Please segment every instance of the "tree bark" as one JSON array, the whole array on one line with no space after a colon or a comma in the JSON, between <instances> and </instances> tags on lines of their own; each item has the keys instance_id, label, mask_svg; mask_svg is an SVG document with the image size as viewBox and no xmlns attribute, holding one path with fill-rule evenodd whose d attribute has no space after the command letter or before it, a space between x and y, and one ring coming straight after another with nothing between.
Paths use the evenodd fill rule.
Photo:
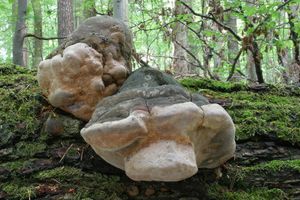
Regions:
<instances>
[{"instance_id":1,"label":"tree bark","mask_svg":"<svg viewBox=\"0 0 300 200\"><path fill-rule=\"evenodd\" d=\"M247 42L244 44L242 44L247 46L248 64L247 62L248 79L252 82L264 83L264 81L261 64L261 55L260 51L259 46L256 40L256 36L254 35L248 35ZM253 23L254 20L253 17L249 17L249 19L248 23L246 22L245 30L247 31L250 28L254 26ZM249 7L253 7L254 6L256 1L254 0L249 0L247 3Z\"/></svg>"},{"instance_id":2,"label":"tree bark","mask_svg":"<svg viewBox=\"0 0 300 200\"><path fill-rule=\"evenodd\" d=\"M213 59L214 63L213 70L214 77L217 79L219 79L218 71L222 66L222 60L224 60L224 56L223 54L224 50L222 47L224 42L221 37L220 39L219 37L214 35L212 38L212 39L214 42L214 48L217 53L218 51L218 54L214 54ZM220 0L209 0L208 3L210 8L210 12L209 13L213 15L219 22L223 23L224 19L223 14L223 8L221 4ZM220 27L217 23L211 22L212 23L210 29L214 31L215 32L222 31L222 27Z\"/></svg>"},{"instance_id":3,"label":"tree bark","mask_svg":"<svg viewBox=\"0 0 300 200\"><path fill-rule=\"evenodd\" d=\"M76 29L81 23L84 19L83 14L83 0L74 0L73 3L73 8L74 24L74 29Z\"/></svg>"},{"instance_id":4,"label":"tree bark","mask_svg":"<svg viewBox=\"0 0 300 200\"><path fill-rule=\"evenodd\" d=\"M27 7L27 0L18 0L18 14L15 31L14 33L13 44L13 62L14 64L24 66L24 57L23 59L24 51L23 47L24 43L24 37L26 33L26 28L25 19Z\"/></svg>"},{"instance_id":5,"label":"tree bark","mask_svg":"<svg viewBox=\"0 0 300 200\"><path fill-rule=\"evenodd\" d=\"M254 36L254 40L252 44L252 48L251 50L255 66L255 70L257 78L258 83L262 84L263 82L264 84L263 71L262 73L261 59L261 55L259 47L255 37Z\"/></svg>"},{"instance_id":6,"label":"tree bark","mask_svg":"<svg viewBox=\"0 0 300 200\"><path fill-rule=\"evenodd\" d=\"M41 4L40 0L31 0L33 10L34 14L34 35L38 36L39 37L43 37L42 20L42 11ZM40 40L36 38L34 40L33 49L34 47L33 60L33 66L37 66L39 63L43 58L42 51L43 53L43 40Z\"/></svg>"},{"instance_id":7,"label":"tree bark","mask_svg":"<svg viewBox=\"0 0 300 200\"><path fill-rule=\"evenodd\" d=\"M229 34L227 43L228 53L228 60L231 66L235 63L235 66L239 66L239 60L235 61L237 55L239 51L239 47L238 42L231 34ZM226 24L235 32L237 33L237 18L230 13L227 16ZM229 80L236 81L240 81L242 78L240 74L236 72L235 71L231 79Z\"/></svg>"},{"instance_id":8,"label":"tree bark","mask_svg":"<svg viewBox=\"0 0 300 200\"><path fill-rule=\"evenodd\" d=\"M289 68L288 73L292 83L299 83L300 81L300 40L298 32L295 29L295 21L299 18L298 14L300 10L300 6L295 4L290 6L290 12L288 12L288 22L290 26L290 38L292 41L294 46L293 53L293 60L289 66Z\"/></svg>"},{"instance_id":9,"label":"tree bark","mask_svg":"<svg viewBox=\"0 0 300 200\"><path fill-rule=\"evenodd\" d=\"M128 25L128 0L113 0L113 17L114 17L122 21L126 24Z\"/></svg>"},{"instance_id":10,"label":"tree bark","mask_svg":"<svg viewBox=\"0 0 300 200\"><path fill-rule=\"evenodd\" d=\"M172 66L175 74L185 74L189 73L188 58L187 52L184 48L188 49L188 29L184 21L181 22L179 21L175 23L175 26L172 31L173 52L173 56L174 58ZM180 15L183 15L188 13L188 9L177 0L175 2L175 10L174 14L176 18ZM187 0L182 0L186 3L190 2Z\"/></svg>"},{"instance_id":11,"label":"tree bark","mask_svg":"<svg viewBox=\"0 0 300 200\"><path fill-rule=\"evenodd\" d=\"M248 49L247 52L247 68L248 80L251 82L257 82L257 78L255 70L255 65L252 52Z\"/></svg>"},{"instance_id":12,"label":"tree bark","mask_svg":"<svg viewBox=\"0 0 300 200\"><path fill-rule=\"evenodd\" d=\"M64 37L66 37L73 32L74 28L73 17L73 10L72 1L70 0L58 0L57 3L58 30L58 36L59 38ZM58 41L60 45L64 40L62 39L60 39Z\"/></svg>"}]
</instances>

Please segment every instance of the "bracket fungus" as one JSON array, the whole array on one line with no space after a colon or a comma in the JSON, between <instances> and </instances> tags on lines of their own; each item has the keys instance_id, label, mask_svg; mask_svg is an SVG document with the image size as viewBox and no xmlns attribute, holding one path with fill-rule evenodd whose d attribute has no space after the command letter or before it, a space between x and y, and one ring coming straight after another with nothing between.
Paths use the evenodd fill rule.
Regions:
<instances>
[{"instance_id":1,"label":"bracket fungus","mask_svg":"<svg viewBox=\"0 0 300 200\"><path fill-rule=\"evenodd\" d=\"M199 168L214 168L219 166L233 156L235 149L235 144L234 137L235 129L232 120L225 110L219 104L208 104L208 101L201 95L188 93L170 76L157 70L150 68L141 68L132 73L121 88L117 94L105 98L99 102L93 115L86 127L81 130L81 134L87 143L89 143L98 155L114 166L124 170L131 179L139 181L177 181L185 179L195 174Z\"/></svg>"},{"instance_id":2,"label":"bracket fungus","mask_svg":"<svg viewBox=\"0 0 300 200\"><path fill-rule=\"evenodd\" d=\"M113 166L123 169L131 179L139 181L179 181L187 178L197 173L198 168L216 168L233 156L235 149L235 143L234 139L235 129L231 118L223 108L216 104L209 104L206 98L198 94L192 94L188 92L168 74L146 67L138 69L129 76L131 69L130 59L132 46L131 35L127 27L117 20L107 16L89 18L78 27L66 40L63 44L50 54L47 59L41 62L38 69L38 81L43 93L52 105L72 114L81 119L89 121L81 131L82 138L94 149L96 153Z\"/></svg>"},{"instance_id":3,"label":"bracket fungus","mask_svg":"<svg viewBox=\"0 0 300 200\"><path fill-rule=\"evenodd\" d=\"M107 96L114 94L123 83L131 71L130 57L131 51L131 37L130 32L124 24L113 18L106 16L94 17L88 19L84 22L68 37L64 43L49 55L47 59L41 62L39 66L37 75L39 84L44 94L52 105L70 113L79 118L88 121L92 114L98 101Z\"/></svg>"}]
</instances>

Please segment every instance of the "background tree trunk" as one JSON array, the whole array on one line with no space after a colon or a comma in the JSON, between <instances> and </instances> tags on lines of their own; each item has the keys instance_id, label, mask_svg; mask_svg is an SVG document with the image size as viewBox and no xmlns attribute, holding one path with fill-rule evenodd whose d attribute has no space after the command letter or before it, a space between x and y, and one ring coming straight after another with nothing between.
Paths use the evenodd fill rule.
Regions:
<instances>
[{"instance_id":1,"label":"background tree trunk","mask_svg":"<svg viewBox=\"0 0 300 200\"><path fill-rule=\"evenodd\" d=\"M282 71L282 79L285 84L288 84L289 82L289 63L291 63L292 57L291 53L291 49L285 46L281 43L280 42L276 44L276 48L278 63L280 65L284 68ZM288 30L284 28L282 28L278 30L274 30L273 33L274 38L279 41L281 40L285 41L288 40L287 34ZM281 15L279 22L281 24L286 22L286 15L287 15L286 11L282 10L280 12L280 17ZM280 35L281 32L283 36Z\"/></svg>"},{"instance_id":2,"label":"background tree trunk","mask_svg":"<svg viewBox=\"0 0 300 200\"><path fill-rule=\"evenodd\" d=\"M237 55L239 51L239 48L238 41L230 34L229 33L227 45L228 51L228 60L231 66L233 65L235 58ZM226 23L233 31L237 33L238 32L237 27L237 18L230 13L226 16ZM231 80L236 81L240 81L242 78L240 74L236 72L235 72L231 79ZM239 61L237 61L236 66L239 66Z\"/></svg>"},{"instance_id":3,"label":"background tree trunk","mask_svg":"<svg viewBox=\"0 0 300 200\"><path fill-rule=\"evenodd\" d=\"M214 43L214 49L217 54L214 54L213 57L214 64L213 69L213 74L216 79L220 79L219 76L218 72L220 68L221 68L223 64L222 62L224 57L223 52L224 52L223 43L224 43L223 38L221 38L215 35L212 36L212 40ZM218 21L222 23L223 23L224 19L223 12L223 8L221 4L220 0L209 0L208 3L210 9L209 13L213 14ZM217 24L213 22L212 23L210 29L211 29L215 32L220 32L222 31L222 27L221 27Z\"/></svg>"},{"instance_id":4,"label":"background tree trunk","mask_svg":"<svg viewBox=\"0 0 300 200\"><path fill-rule=\"evenodd\" d=\"M40 0L31 0L33 10L34 14L34 35L41 37L43 36L42 21L42 11L41 4ZM41 40L34 38L33 49L34 49L33 56L33 67L37 66L39 63L43 58L43 53L42 55L43 49L43 40Z\"/></svg>"},{"instance_id":5,"label":"background tree trunk","mask_svg":"<svg viewBox=\"0 0 300 200\"><path fill-rule=\"evenodd\" d=\"M172 66L175 74L185 74L189 73L188 64L188 58L186 49L188 49L188 29L184 21L177 21L172 31L173 52L173 56L174 58ZM175 9L174 13L175 17L177 17L177 20L181 20L178 17L179 15L183 15L188 13L188 9L177 0L175 2ZM183 0L183 2L188 3L190 2L187 0Z\"/></svg>"},{"instance_id":6,"label":"background tree trunk","mask_svg":"<svg viewBox=\"0 0 300 200\"><path fill-rule=\"evenodd\" d=\"M257 77L255 69L255 63L254 61L252 52L249 50L247 50L247 70L248 80L251 82L257 82Z\"/></svg>"},{"instance_id":7,"label":"background tree trunk","mask_svg":"<svg viewBox=\"0 0 300 200\"><path fill-rule=\"evenodd\" d=\"M293 53L293 60L289 66L289 68L288 73L292 83L299 83L300 81L300 39L298 33L295 29L296 29L295 25L295 21L299 21L299 17L298 14L300 10L300 6L296 4L290 6L290 12L288 12L288 22L290 26L290 38L292 41L294 46Z\"/></svg>"},{"instance_id":8,"label":"background tree trunk","mask_svg":"<svg viewBox=\"0 0 300 200\"><path fill-rule=\"evenodd\" d=\"M26 26L25 21L27 6L27 0L18 0L18 15L13 41L13 63L18 65L25 66L24 63L24 57L23 59L24 51L23 47L24 41L24 37L26 33Z\"/></svg>"},{"instance_id":9,"label":"background tree trunk","mask_svg":"<svg viewBox=\"0 0 300 200\"><path fill-rule=\"evenodd\" d=\"M74 0L73 3L73 9L74 25L74 29L76 29L81 23L84 19L83 14L83 0Z\"/></svg>"},{"instance_id":10,"label":"background tree trunk","mask_svg":"<svg viewBox=\"0 0 300 200\"><path fill-rule=\"evenodd\" d=\"M254 37L254 39L251 48L250 46L254 62L255 68L255 70L257 78L258 83L262 84L263 83L264 83L263 73L262 71L261 58L261 54L258 43L256 40L256 37Z\"/></svg>"},{"instance_id":11,"label":"background tree trunk","mask_svg":"<svg viewBox=\"0 0 300 200\"><path fill-rule=\"evenodd\" d=\"M259 46L256 40L256 36L254 35L249 35L248 38L247 48L248 62L247 67L248 75L248 79L252 82L264 83L263 75L262 71L261 62L261 55ZM247 31L248 29L253 27L254 21L253 23L254 19L253 17L248 17L248 22L245 26L245 30ZM247 0L247 4L250 8L253 7L254 7L256 0L249 0L248 2ZM255 71L255 76L254 74Z\"/></svg>"},{"instance_id":12,"label":"background tree trunk","mask_svg":"<svg viewBox=\"0 0 300 200\"><path fill-rule=\"evenodd\" d=\"M57 6L58 24L58 37L66 37L73 32L74 28L73 17L73 8L72 1L70 0L58 0L57 2ZM59 39L58 41L60 45L64 40L63 39Z\"/></svg>"},{"instance_id":13,"label":"background tree trunk","mask_svg":"<svg viewBox=\"0 0 300 200\"><path fill-rule=\"evenodd\" d=\"M113 16L118 19L122 21L126 24L128 24L128 0L113 0Z\"/></svg>"}]
</instances>

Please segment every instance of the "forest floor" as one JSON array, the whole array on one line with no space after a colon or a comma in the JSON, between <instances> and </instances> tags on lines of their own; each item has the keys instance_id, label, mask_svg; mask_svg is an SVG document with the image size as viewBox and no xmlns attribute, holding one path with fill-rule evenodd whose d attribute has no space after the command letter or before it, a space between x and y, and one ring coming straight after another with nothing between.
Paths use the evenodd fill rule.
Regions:
<instances>
[{"instance_id":1,"label":"forest floor","mask_svg":"<svg viewBox=\"0 0 300 200\"><path fill-rule=\"evenodd\" d=\"M123 171L117 169L104 162L84 141L79 134L80 129L84 126L83 122L49 105L40 93L35 76L36 72L3 63L0 67L0 199L123 199L146 199L165 200L174 199L187 200L210 199L258 200L263 199L300 199L300 88L290 86L274 85L263 85L252 87L242 83L226 83L202 79L190 78L180 80L183 86L192 91L201 93L209 99L211 103L218 103L226 109L233 119L236 126L236 134L237 148L235 157L217 169L207 170L201 170L194 176L186 180L174 183L152 182L136 182L127 178ZM46 120L52 120L58 130L50 133L44 125Z\"/></svg>"}]
</instances>

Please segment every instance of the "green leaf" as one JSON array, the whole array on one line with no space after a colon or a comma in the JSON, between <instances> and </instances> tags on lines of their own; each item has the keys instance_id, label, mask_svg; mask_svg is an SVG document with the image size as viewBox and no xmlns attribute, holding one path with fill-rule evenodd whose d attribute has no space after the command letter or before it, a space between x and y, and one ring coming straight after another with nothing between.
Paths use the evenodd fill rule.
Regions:
<instances>
[{"instance_id":1,"label":"green leaf","mask_svg":"<svg viewBox=\"0 0 300 200\"><path fill-rule=\"evenodd\" d=\"M252 15L256 14L257 10L255 7L247 6L244 7L244 12L246 16L254 16Z\"/></svg>"}]
</instances>

